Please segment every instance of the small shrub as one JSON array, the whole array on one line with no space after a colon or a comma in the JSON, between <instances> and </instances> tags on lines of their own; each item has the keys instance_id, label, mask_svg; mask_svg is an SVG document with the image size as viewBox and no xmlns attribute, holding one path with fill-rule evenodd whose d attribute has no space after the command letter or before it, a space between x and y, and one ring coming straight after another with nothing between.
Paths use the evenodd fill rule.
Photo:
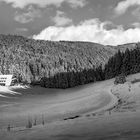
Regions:
<instances>
[{"instance_id":1,"label":"small shrub","mask_svg":"<svg viewBox=\"0 0 140 140\"><path fill-rule=\"evenodd\" d=\"M37 124L37 120L35 116L33 125L36 126Z\"/></svg>"},{"instance_id":2,"label":"small shrub","mask_svg":"<svg viewBox=\"0 0 140 140\"><path fill-rule=\"evenodd\" d=\"M8 123L7 130L8 131L12 130L11 129L10 123L9 125Z\"/></svg>"},{"instance_id":3,"label":"small shrub","mask_svg":"<svg viewBox=\"0 0 140 140\"><path fill-rule=\"evenodd\" d=\"M116 77L114 83L115 85L120 84L124 84L126 81L126 76L124 74L120 74L120 75Z\"/></svg>"},{"instance_id":4,"label":"small shrub","mask_svg":"<svg viewBox=\"0 0 140 140\"><path fill-rule=\"evenodd\" d=\"M30 118L28 118L28 125L27 123L26 128L32 128L32 120L31 122Z\"/></svg>"},{"instance_id":5,"label":"small shrub","mask_svg":"<svg viewBox=\"0 0 140 140\"><path fill-rule=\"evenodd\" d=\"M45 125L44 115L42 115L42 125Z\"/></svg>"}]
</instances>

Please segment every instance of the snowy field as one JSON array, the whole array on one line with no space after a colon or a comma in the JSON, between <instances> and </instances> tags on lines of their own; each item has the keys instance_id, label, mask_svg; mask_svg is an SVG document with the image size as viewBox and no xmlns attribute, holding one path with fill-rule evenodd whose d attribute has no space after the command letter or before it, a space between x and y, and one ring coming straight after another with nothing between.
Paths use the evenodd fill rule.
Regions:
<instances>
[{"instance_id":1,"label":"snowy field","mask_svg":"<svg viewBox=\"0 0 140 140\"><path fill-rule=\"evenodd\" d=\"M102 139L111 140L113 139L118 140L122 139L125 140L140 139L140 97L140 82L130 83L136 79L140 78L140 74L128 76L127 83L120 85L114 86L113 82L114 80L110 80L87 85L71 89L64 90L48 89L43 88L39 87L28 87L4 88L6 89L0 87L0 91L1 95L0 100L0 136L5 140L52 140L59 140L76 139L83 140ZM36 120L36 125L29 129L26 128L27 123L29 118L33 124ZM10 132L7 132L7 127L10 124L11 127ZM42 125L42 119L44 123Z\"/></svg>"}]
</instances>

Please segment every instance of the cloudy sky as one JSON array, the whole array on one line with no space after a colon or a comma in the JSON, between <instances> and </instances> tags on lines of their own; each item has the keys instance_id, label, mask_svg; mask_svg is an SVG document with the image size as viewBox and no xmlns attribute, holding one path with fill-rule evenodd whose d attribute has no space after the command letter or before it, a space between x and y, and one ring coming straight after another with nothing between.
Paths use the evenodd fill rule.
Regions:
<instances>
[{"instance_id":1,"label":"cloudy sky","mask_svg":"<svg viewBox=\"0 0 140 140\"><path fill-rule=\"evenodd\" d=\"M28 37L32 37L35 39L41 39L57 41L60 40L85 41L89 41L103 44L108 45L115 45L140 41L140 0L0 0L0 34L17 34L22 35Z\"/></svg>"}]
</instances>

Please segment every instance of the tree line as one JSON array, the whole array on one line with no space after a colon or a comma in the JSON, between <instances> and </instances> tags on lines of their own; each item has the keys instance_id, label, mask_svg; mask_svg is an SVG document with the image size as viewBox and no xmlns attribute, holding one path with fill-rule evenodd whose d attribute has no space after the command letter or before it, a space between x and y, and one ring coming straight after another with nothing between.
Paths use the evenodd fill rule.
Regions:
<instances>
[{"instance_id":1,"label":"tree line","mask_svg":"<svg viewBox=\"0 0 140 140\"><path fill-rule=\"evenodd\" d=\"M58 88L66 88L89 83L92 82L100 81L112 78L122 73L126 75L135 73L140 72L139 62L140 62L139 43L119 46L114 47L110 46L104 46L99 44L87 42L85 42L57 41L59 42L37 40L29 39L21 36L13 35L0 35L0 74L13 74L17 78L19 82L23 82L31 84L31 83L35 83L41 80L41 84L42 86ZM125 49L128 47L134 50ZM139 47L135 48L135 46L136 45ZM120 48L120 51L117 50Z\"/></svg>"},{"instance_id":2,"label":"tree line","mask_svg":"<svg viewBox=\"0 0 140 140\"><path fill-rule=\"evenodd\" d=\"M82 42L60 41L48 41L29 39L21 36L13 35L0 35L0 74L12 74L17 78L19 82L32 83L39 81L43 77L51 77L59 73L76 72L74 73L79 72L85 69L91 69L105 63L109 58L111 56L114 54L115 49L98 44L94 43L86 42Z\"/></svg>"},{"instance_id":3,"label":"tree line","mask_svg":"<svg viewBox=\"0 0 140 140\"><path fill-rule=\"evenodd\" d=\"M138 47L132 50L126 49L126 51L125 52L121 52L120 50L113 56L112 56L104 66L101 65L96 68L90 69L85 69L79 72L73 72L75 71L69 72L67 72L59 73L53 76L48 78L46 77L42 77L41 82L41 86L48 88L64 88L62 89L74 87L80 85L87 84L92 82L101 81L113 78L121 74L125 75L134 74L140 72L140 48Z\"/></svg>"}]
</instances>

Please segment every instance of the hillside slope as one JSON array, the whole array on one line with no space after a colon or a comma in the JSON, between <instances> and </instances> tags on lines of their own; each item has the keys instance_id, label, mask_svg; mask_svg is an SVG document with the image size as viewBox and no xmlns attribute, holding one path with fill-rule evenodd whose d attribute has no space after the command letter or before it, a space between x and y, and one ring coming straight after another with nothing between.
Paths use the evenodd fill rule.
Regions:
<instances>
[{"instance_id":1,"label":"hillside slope","mask_svg":"<svg viewBox=\"0 0 140 140\"><path fill-rule=\"evenodd\" d=\"M15 75L20 80L30 83L35 80L39 80L40 78L44 76L48 77L52 76L57 73L61 72L80 71L84 69L88 69L98 67L100 64L104 65L108 60L118 49L119 48L124 49L129 47L118 46L120 47L104 46L99 44L87 42L74 42L58 41L60 42L45 41L29 39L21 36L11 35L0 35L0 73L3 74L7 74L11 73Z\"/></svg>"}]
</instances>

